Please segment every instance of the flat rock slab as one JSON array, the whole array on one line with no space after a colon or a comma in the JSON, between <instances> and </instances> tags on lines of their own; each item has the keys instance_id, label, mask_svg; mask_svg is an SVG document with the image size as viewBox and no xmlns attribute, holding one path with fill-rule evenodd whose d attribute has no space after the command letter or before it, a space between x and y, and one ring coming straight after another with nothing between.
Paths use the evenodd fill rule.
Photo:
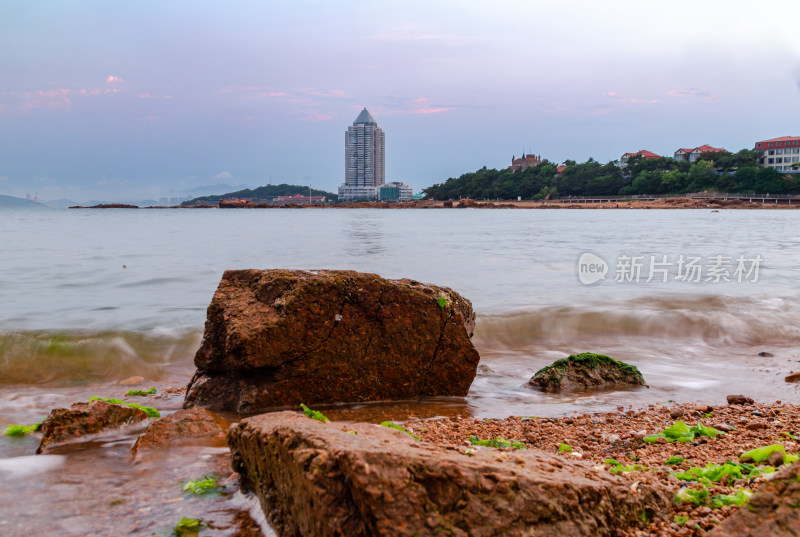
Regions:
<instances>
[{"instance_id":1,"label":"flat rock slab","mask_svg":"<svg viewBox=\"0 0 800 537\"><path fill-rule=\"evenodd\" d=\"M132 449L132 454L136 456L142 452L156 450L189 439L196 445L198 439L205 439L212 444L219 443L223 445L228 424L208 410L200 408L193 409L182 409L162 418L157 419L151 422L146 429L137 439Z\"/></svg>"},{"instance_id":2,"label":"flat rock slab","mask_svg":"<svg viewBox=\"0 0 800 537\"><path fill-rule=\"evenodd\" d=\"M247 418L227 432L234 468L241 474L243 487L256 492L271 523L281 536L431 536L435 535L478 536L612 536L615 528L629 528L655 516L665 517L671 497L644 484L631 488L631 482L576 461L532 449L508 452L483 447L471 455L430 443L418 442L404 432L371 424L320 422L294 412L279 412Z\"/></svg>"},{"instance_id":3,"label":"flat rock slab","mask_svg":"<svg viewBox=\"0 0 800 537\"><path fill-rule=\"evenodd\" d=\"M475 318L470 302L450 289L409 280L387 280L376 275L346 271L252 270L226 270L208 309L203 342L194 359L197 370L188 387L184 406L248 413L275 407L355 401L416 399L422 396L466 396L476 372L479 356L471 342Z\"/></svg>"},{"instance_id":4,"label":"flat rock slab","mask_svg":"<svg viewBox=\"0 0 800 537\"><path fill-rule=\"evenodd\" d=\"M43 453L58 446L74 442L86 436L148 420L147 414L142 410L121 405L98 401L93 401L86 403L74 403L70 409L64 408L53 409L40 427L43 437L36 453Z\"/></svg>"},{"instance_id":5,"label":"flat rock slab","mask_svg":"<svg viewBox=\"0 0 800 537\"><path fill-rule=\"evenodd\" d=\"M779 537L800 536L800 463L794 463L761 487L757 493L752 496L749 502L708 534L709 537Z\"/></svg>"}]
</instances>

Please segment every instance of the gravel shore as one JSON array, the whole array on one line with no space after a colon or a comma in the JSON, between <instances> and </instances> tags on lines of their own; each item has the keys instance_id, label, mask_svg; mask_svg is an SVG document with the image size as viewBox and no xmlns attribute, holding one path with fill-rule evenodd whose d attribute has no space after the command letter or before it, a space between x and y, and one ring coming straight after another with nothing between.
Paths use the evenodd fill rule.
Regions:
<instances>
[{"instance_id":1,"label":"gravel shore","mask_svg":"<svg viewBox=\"0 0 800 537\"><path fill-rule=\"evenodd\" d=\"M516 417L488 420L454 418L437 420L411 420L404 423L405 427L423 440L451 446L463 452L476 449L497 449L513 456L514 447L498 448L476 446L469 438L474 437L483 440L501 438L522 443L527 447L560 453L565 458L577 458L603 467L630 480L633 494L639 483L657 483L676 495L684 488L700 490L704 485L679 479L673 475L693 468L739 460L741 454L752 449L780 443L787 453L797 453L800 447L795 438L800 438L800 406L777 401L771 404L735 404L712 407L704 404L689 404L670 406L651 406L641 409L618 407L617 412L576 415L558 418ZM652 535L669 536L702 536L740 508L732 504L714 508L708 502L698 505L676 501L671 508L670 520L653 520L646 529L621 528L617 530L620 537ZM726 433L712 438L698 436L690 443L670 442L663 438L653 443L645 442L643 437L663 431L679 420L691 426L701 423ZM707 483L708 498L720 495L733 495L743 489L754 493L772 476L767 474L756 477L736 479L726 475L717 483ZM685 460L677 463L665 464L675 456Z\"/></svg>"}]
</instances>

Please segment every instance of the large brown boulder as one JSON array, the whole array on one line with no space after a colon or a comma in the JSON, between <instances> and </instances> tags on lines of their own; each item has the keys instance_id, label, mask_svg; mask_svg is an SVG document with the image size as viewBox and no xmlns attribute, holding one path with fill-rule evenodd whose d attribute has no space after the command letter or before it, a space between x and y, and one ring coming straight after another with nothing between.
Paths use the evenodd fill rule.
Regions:
<instances>
[{"instance_id":1,"label":"large brown boulder","mask_svg":"<svg viewBox=\"0 0 800 537\"><path fill-rule=\"evenodd\" d=\"M196 406L247 413L278 406L355 401L416 399L422 396L465 396L475 375L479 357L470 340L476 319L469 301L450 289L407 280L387 280L373 274L345 271L251 270L226 270L208 309L203 342L194 359L197 370L188 387L184 407Z\"/></svg>"},{"instance_id":2,"label":"large brown boulder","mask_svg":"<svg viewBox=\"0 0 800 537\"><path fill-rule=\"evenodd\" d=\"M711 537L779 537L800 536L800 463L794 463L761 487L758 492L751 497L751 500L707 535Z\"/></svg>"},{"instance_id":3,"label":"large brown boulder","mask_svg":"<svg viewBox=\"0 0 800 537\"><path fill-rule=\"evenodd\" d=\"M137 423L148 419L147 414L142 410L121 405L98 401L93 401L86 403L74 403L70 409L64 408L53 409L40 427L43 437L36 453L42 453L62 445L75 442L88 435L99 433L109 429L113 429Z\"/></svg>"},{"instance_id":4,"label":"large brown boulder","mask_svg":"<svg viewBox=\"0 0 800 537\"><path fill-rule=\"evenodd\" d=\"M225 433L229 424L208 410L200 408L182 409L162 418L150 422L147 428L137 439L132 448L132 454L135 456L141 452L154 450L188 440L195 446L200 438L211 444L219 443L224 445Z\"/></svg>"},{"instance_id":5,"label":"large brown boulder","mask_svg":"<svg viewBox=\"0 0 800 537\"><path fill-rule=\"evenodd\" d=\"M487 447L470 454L415 440L404 432L367 423L348 424L317 421L295 412L279 412L247 418L227 432L234 469L241 474L242 486L256 493L271 522L281 536L328 537L468 535L477 537L490 535L555 537L612 535L615 527L629 528L655 516L664 517L670 502L670 496L643 483L631 488L632 483L582 462L566 460L558 455L532 449L504 453Z\"/></svg>"}]
</instances>

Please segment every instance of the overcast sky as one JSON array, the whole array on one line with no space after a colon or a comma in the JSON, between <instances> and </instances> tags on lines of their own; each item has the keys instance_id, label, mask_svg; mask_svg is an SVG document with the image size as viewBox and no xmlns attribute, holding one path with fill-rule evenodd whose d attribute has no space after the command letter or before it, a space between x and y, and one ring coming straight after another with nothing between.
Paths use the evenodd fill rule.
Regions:
<instances>
[{"instance_id":1,"label":"overcast sky","mask_svg":"<svg viewBox=\"0 0 800 537\"><path fill-rule=\"evenodd\" d=\"M0 194L38 193L42 199L145 198L214 183L258 185L285 182L335 190L344 177L344 132L365 105L386 133L386 180L403 181L419 189L481 167L505 167L525 150L556 162L592 158L605 162L641 148L670 156L677 148L709 144L733 150L752 147L757 140L800 133L800 4L797 0L751 1L678 1L573 0L569 2L493 0L311 1L22 1L0 0Z\"/></svg>"}]
</instances>

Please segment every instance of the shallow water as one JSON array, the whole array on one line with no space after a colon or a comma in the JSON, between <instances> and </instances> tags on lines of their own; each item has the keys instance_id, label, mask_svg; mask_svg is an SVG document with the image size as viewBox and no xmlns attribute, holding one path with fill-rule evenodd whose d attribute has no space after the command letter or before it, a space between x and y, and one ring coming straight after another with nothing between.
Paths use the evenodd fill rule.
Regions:
<instances>
[{"instance_id":1,"label":"shallow water","mask_svg":"<svg viewBox=\"0 0 800 537\"><path fill-rule=\"evenodd\" d=\"M126 211L122 210L6 210L0 213L0 238L3 249L0 276L0 425L37 422L53 408L98 395L120 398L128 388L115 383L134 374L146 377L146 386L185 385L193 371L192 359L201 339L206 307L225 268L351 269L451 286L472 301L478 316L474 340L483 364L467 398L336 406L324 410L333 419L381 420L446 415L501 417L512 415L556 415L675 400L721 404L728 393L744 393L763 401L798 401L795 385L785 383L782 376L800 366L800 284L797 277L800 252L796 211L621 210L205 210ZM230 499L183 500L175 482L192 477L195 462L215 456L201 445L170 460L134 465L126 454L136 435L128 432L54 455L32 457L37 440L0 437L0 535L24 535L32 523L76 535L162 532L167 521L201 511L228 509ZM539 393L524 386L539 368L567 355L585 351L600 352L639 366L650 388L565 395ZM729 282L703 278L698 283L676 279L679 257L700 257L706 269L716 256L730 257ZM671 261L667 284L657 275L648 283L646 266L638 281L614 281L621 256ZM609 264L606 279L589 286L580 282L577 259L589 251ZM760 260L758 275L737 283L734 271L737 257ZM180 407L180 398L154 399L152 404L167 412ZM214 514L222 527L228 514ZM770 351L774 357L758 357L760 351ZM119 520L117 530L102 527ZM111 505L115 493L125 501Z\"/></svg>"}]
</instances>

